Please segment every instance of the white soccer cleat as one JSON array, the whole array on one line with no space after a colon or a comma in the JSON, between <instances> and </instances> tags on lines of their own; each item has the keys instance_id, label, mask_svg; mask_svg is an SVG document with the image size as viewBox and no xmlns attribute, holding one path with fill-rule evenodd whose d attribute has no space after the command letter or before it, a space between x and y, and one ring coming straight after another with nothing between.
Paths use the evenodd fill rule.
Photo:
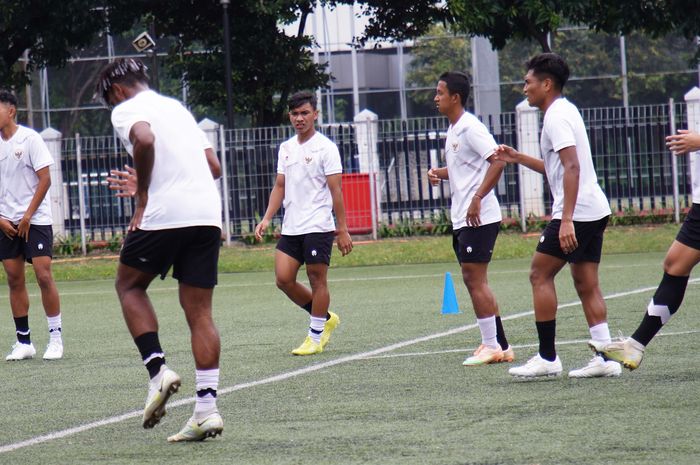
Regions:
<instances>
[{"instance_id":1,"label":"white soccer cleat","mask_svg":"<svg viewBox=\"0 0 700 465\"><path fill-rule=\"evenodd\" d=\"M558 355L554 361L548 361L544 359L538 354L527 361L524 365L511 368L508 371L510 375L520 378L530 378L551 377L560 376L562 372L562 365Z\"/></svg>"},{"instance_id":2,"label":"white soccer cleat","mask_svg":"<svg viewBox=\"0 0 700 465\"><path fill-rule=\"evenodd\" d=\"M143 414L143 428L153 428L166 413L165 405L171 395L177 392L181 384L181 379L178 374L163 365L158 375L149 382L149 390Z\"/></svg>"},{"instance_id":3,"label":"white soccer cleat","mask_svg":"<svg viewBox=\"0 0 700 465\"><path fill-rule=\"evenodd\" d=\"M196 419L192 416L183 428L178 433L167 438L168 442L201 441L209 437L214 437L222 434L223 428L223 420L218 412L214 412L202 419Z\"/></svg>"},{"instance_id":4,"label":"white soccer cleat","mask_svg":"<svg viewBox=\"0 0 700 465\"><path fill-rule=\"evenodd\" d=\"M43 357L44 360L57 360L63 358L63 344L61 339L50 339L44 354Z\"/></svg>"},{"instance_id":5,"label":"white soccer cleat","mask_svg":"<svg viewBox=\"0 0 700 465\"><path fill-rule=\"evenodd\" d=\"M568 378L584 378L607 377L615 377L620 376L622 370L619 363L611 360L605 360L601 355L595 355L589 362L587 365L579 369L576 369L569 371Z\"/></svg>"},{"instance_id":6,"label":"white soccer cleat","mask_svg":"<svg viewBox=\"0 0 700 465\"><path fill-rule=\"evenodd\" d=\"M28 359L32 359L36 352L36 351L32 343L28 344L24 344L19 342L15 342L12 347L12 351L6 356L6 361L15 361Z\"/></svg>"},{"instance_id":7,"label":"white soccer cleat","mask_svg":"<svg viewBox=\"0 0 700 465\"><path fill-rule=\"evenodd\" d=\"M598 341L590 340L588 344L593 351L599 353L612 360L619 362L626 368L633 370L639 367L644 356L645 346L630 337L608 343L603 343Z\"/></svg>"}]
</instances>

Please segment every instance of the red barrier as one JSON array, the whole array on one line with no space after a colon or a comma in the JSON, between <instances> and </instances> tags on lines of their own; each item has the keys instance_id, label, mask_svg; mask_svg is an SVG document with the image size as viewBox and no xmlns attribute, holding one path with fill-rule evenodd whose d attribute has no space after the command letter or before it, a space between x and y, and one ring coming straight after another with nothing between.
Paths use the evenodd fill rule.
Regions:
<instances>
[{"instance_id":1,"label":"red barrier","mask_svg":"<svg viewBox=\"0 0 700 465\"><path fill-rule=\"evenodd\" d=\"M371 200L370 191L370 178L368 173L351 173L342 175L342 188L348 228L351 234L367 234L372 232Z\"/></svg>"}]
</instances>

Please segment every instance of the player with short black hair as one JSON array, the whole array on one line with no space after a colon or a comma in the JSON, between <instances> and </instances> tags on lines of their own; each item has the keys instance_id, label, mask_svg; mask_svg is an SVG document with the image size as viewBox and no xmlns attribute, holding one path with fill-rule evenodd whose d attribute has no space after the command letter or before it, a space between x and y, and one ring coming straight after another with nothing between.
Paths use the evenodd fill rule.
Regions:
<instances>
[{"instance_id":1,"label":"player with short black hair","mask_svg":"<svg viewBox=\"0 0 700 465\"><path fill-rule=\"evenodd\" d=\"M540 142L542 159L529 156L503 144L497 151L497 158L510 163L519 163L535 171L546 175L553 196L552 219L544 230L531 263L530 280L532 285L536 325L539 339L539 352L524 365L508 370L512 376L527 378L561 375L562 365L555 349L555 338L557 299L554 280L559 271L569 262L574 285L582 304L592 340L602 343L611 342L606 306L599 287L598 272L604 233L611 212L609 203L597 180L585 125L578 108L562 95L562 89L569 75L568 66L562 58L552 53L537 55L527 63L524 90L528 103L545 113ZM596 354L584 368L569 371L569 377L576 378L617 376L622 372L619 364Z\"/></svg>"},{"instance_id":2,"label":"player with short black hair","mask_svg":"<svg viewBox=\"0 0 700 465\"><path fill-rule=\"evenodd\" d=\"M451 218L453 226L453 247L461 270L463 281L469 292L481 334L481 343L473 355L464 359L463 366L476 366L499 362L510 362L514 360L514 353L507 341L499 313L497 302L488 284L487 271L499 230L502 217L499 203L494 190L505 166L504 162L495 160L493 154L498 145L484 124L475 116L465 110L470 84L467 74L452 71L440 75L434 100L438 111L447 117L450 123L445 144L446 167L429 169L427 174L431 184L436 185L442 180L449 180L451 196Z\"/></svg>"},{"instance_id":3,"label":"player with short black hair","mask_svg":"<svg viewBox=\"0 0 700 465\"><path fill-rule=\"evenodd\" d=\"M700 188L694 181L692 193L692 205L674 241L668 249L663 265L664 272L660 283L648 305L642 320L632 336L623 340L606 343L591 342L591 348L614 360L618 361L631 370L638 368L642 361L646 347L660 330L678 310L682 303L691 271L700 261ZM697 159L700 151L700 134L686 130L679 130L677 134L669 135L666 140L668 148L677 156L688 154L696 159L692 166L694 180L700 179L700 160Z\"/></svg>"},{"instance_id":4,"label":"player with short black hair","mask_svg":"<svg viewBox=\"0 0 700 465\"><path fill-rule=\"evenodd\" d=\"M147 292L150 284L159 274L163 279L171 267L179 285L179 299L191 331L191 344L195 362L195 412L180 432L167 438L171 442L200 440L221 434L224 425L216 404L219 375L220 338L212 318L213 289L217 283L217 270L221 230L220 198L206 157L201 156L210 145L203 141L202 133L192 115L177 101L154 92L148 86L147 68L141 61L127 58L117 60L105 66L100 75L96 89L97 93L108 106L113 107L111 118L114 127L127 151L132 155L136 174L135 208L121 252L115 285L126 323L151 378L143 418L143 427L154 427L165 413L166 401L179 389L181 377L166 366L164 353L159 340L157 318Z\"/></svg>"},{"instance_id":5,"label":"player with short black hair","mask_svg":"<svg viewBox=\"0 0 700 465\"><path fill-rule=\"evenodd\" d=\"M289 100L289 118L297 134L281 144L278 156L277 175L264 216L255 229L255 235L260 240L275 214L283 205L285 210L282 228L282 235L276 247L275 258L275 273L277 286L296 304L308 312L310 316L310 323L306 338L300 346L292 350L292 354L301 356L312 355L322 352L340 321L336 313L328 311L330 299L327 283L327 271L329 267L334 238L337 233L337 246L343 256L352 251L352 241L347 228L341 185L342 175L342 166L338 149L334 143L315 129L318 113L315 96L311 92L304 91L293 94ZM311 289L298 282L297 275L302 264L306 264L306 271ZM333 216L333 212L337 221L337 229Z\"/></svg>"},{"instance_id":6,"label":"player with short black hair","mask_svg":"<svg viewBox=\"0 0 700 465\"><path fill-rule=\"evenodd\" d=\"M10 304L16 328L17 340L5 360L20 360L32 358L37 353L31 341L28 318L29 300L25 282L25 261L32 264L40 291L49 329L49 342L43 357L46 361L63 358L62 328L59 295L51 270L53 243L53 218L48 194L51 184L50 167L54 161L43 139L36 131L16 123L17 99L13 93L3 89L0 93L0 228L0 258L7 276L10 293Z\"/></svg>"}]
</instances>

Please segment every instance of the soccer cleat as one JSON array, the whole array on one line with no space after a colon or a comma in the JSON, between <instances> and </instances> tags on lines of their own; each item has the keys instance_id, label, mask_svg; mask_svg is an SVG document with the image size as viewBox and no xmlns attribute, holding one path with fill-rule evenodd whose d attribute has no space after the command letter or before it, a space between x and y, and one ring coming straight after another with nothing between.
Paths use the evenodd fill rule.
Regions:
<instances>
[{"instance_id":1,"label":"soccer cleat","mask_svg":"<svg viewBox=\"0 0 700 465\"><path fill-rule=\"evenodd\" d=\"M61 339L55 339L51 338L49 342L43 356L43 360L55 360L63 358L63 344Z\"/></svg>"},{"instance_id":2,"label":"soccer cleat","mask_svg":"<svg viewBox=\"0 0 700 465\"><path fill-rule=\"evenodd\" d=\"M222 434L223 428L223 420L218 412L213 412L203 419L198 420L192 417L188 420L186 424L178 433L167 438L168 442L201 441L209 437L214 437Z\"/></svg>"},{"instance_id":3,"label":"soccer cleat","mask_svg":"<svg viewBox=\"0 0 700 465\"><path fill-rule=\"evenodd\" d=\"M30 359L37 353L32 343L28 344L21 343L19 342L15 342L12 347L12 351L6 356L6 361L14 361Z\"/></svg>"},{"instance_id":4,"label":"soccer cleat","mask_svg":"<svg viewBox=\"0 0 700 465\"><path fill-rule=\"evenodd\" d=\"M503 350L503 357L500 362L508 363L513 362L515 359L515 355L512 346L508 345L507 349Z\"/></svg>"},{"instance_id":5,"label":"soccer cleat","mask_svg":"<svg viewBox=\"0 0 700 465\"><path fill-rule=\"evenodd\" d=\"M516 367L510 368L508 372L513 376L520 378L528 378L551 377L560 376L562 371L562 365L558 355L554 361L548 361L544 359L538 354L527 361L524 365Z\"/></svg>"},{"instance_id":6,"label":"soccer cleat","mask_svg":"<svg viewBox=\"0 0 700 465\"><path fill-rule=\"evenodd\" d=\"M589 347L594 351L603 355L611 360L619 362L626 368L633 370L639 367L643 359L645 347L637 341L631 338L621 340L608 343L592 340L588 342Z\"/></svg>"},{"instance_id":7,"label":"soccer cleat","mask_svg":"<svg viewBox=\"0 0 700 465\"><path fill-rule=\"evenodd\" d=\"M481 344L472 355L464 360L462 364L464 366L477 366L494 363L502 361L504 354L500 346L496 348L491 348L483 344Z\"/></svg>"},{"instance_id":8,"label":"soccer cleat","mask_svg":"<svg viewBox=\"0 0 700 465\"><path fill-rule=\"evenodd\" d=\"M149 390L143 414L143 428L153 428L166 413L165 405L171 395L177 392L181 384L181 379L178 374L163 365L158 375L149 382Z\"/></svg>"},{"instance_id":9,"label":"soccer cleat","mask_svg":"<svg viewBox=\"0 0 700 465\"><path fill-rule=\"evenodd\" d=\"M613 377L620 376L621 372L621 367L619 363L611 360L606 360L600 355L596 354L585 367L569 371L568 378L583 378L606 377Z\"/></svg>"},{"instance_id":10,"label":"soccer cleat","mask_svg":"<svg viewBox=\"0 0 700 465\"><path fill-rule=\"evenodd\" d=\"M325 348L329 341L332 333L337 327L340 323L339 317L336 313L329 311L328 313L330 317L326 322L324 326L324 329L321 335L321 344L322 348Z\"/></svg>"},{"instance_id":11,"label":"soccer cleat","mask_svg":"<svg viewBox=\"0 0 700 465\"><path fill-rule=\"evenodd\" d=\"M309 336L307 336L303 343L298 347L296 349L292 350L292 354L301 356L312 355L323 352L323 347L321 343L317 343Z\"/></svg>"}]
</instances>

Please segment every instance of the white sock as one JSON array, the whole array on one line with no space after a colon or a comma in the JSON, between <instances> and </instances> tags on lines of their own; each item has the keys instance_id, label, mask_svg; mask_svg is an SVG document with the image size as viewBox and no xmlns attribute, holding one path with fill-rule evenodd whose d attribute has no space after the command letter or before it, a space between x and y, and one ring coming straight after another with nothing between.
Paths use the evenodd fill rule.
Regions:
<instances>
[{"instance_id":1,"label":"white sock","mask_svg":"<svg viewBox=\"0 0 700 465\"><path fill-rule=\"evenodd\" d=\"M310 323L309 327L308 336L311 337L314 342L320 343L320 339L326 323L326 318L324 317L319 318L311 316L310 319Z\"/></svg>"},{"instance_id":2,"label":"white sock","mask_svg":"<svg viewBox=\"0 0 700 465\"><path fill-rule=\"evenodd\" d=\"M52 340L57 339L61 340L61 331L62 333L61 325L62 327L61 318L60 312L57 316L51 317L47 316L48 328L51 341Z\"/></svg>"},{"instance_id":3,"label":"white sock","mask_svg":"<svg viewBox=\"0 0 700 465\"><path fill-rule=\"evenodd\" d=\"M484 318L481 319L477 318L477 322L480 329L481 334L482 338L482 344L490 348L501 348L497 341L497 332L495 316L490 317Z\"/></svg>"},{"instance_id":4,"label":"white sock","mask_svg":"<svg viewBox=\"0 0 700 465\"><path fill-rule=\"evenodd\" d=\"M219 376L219 368L214 369L202 370L196 370L196 401L194 411L194 418L203 418L217 410L216 401L216 391L218 390Z\"/></svg>"},{"instance_id":5,"label":"white sock","mask_svg":"<svg viewBox=\"0 0 700 465\"><path fill-rule=\"evenodd\" d=\"M598 324L589 328L591 338L595 341L606 343L612 342L609 329L607 322L602 323Z\"/></svg>"}]
</instances>

